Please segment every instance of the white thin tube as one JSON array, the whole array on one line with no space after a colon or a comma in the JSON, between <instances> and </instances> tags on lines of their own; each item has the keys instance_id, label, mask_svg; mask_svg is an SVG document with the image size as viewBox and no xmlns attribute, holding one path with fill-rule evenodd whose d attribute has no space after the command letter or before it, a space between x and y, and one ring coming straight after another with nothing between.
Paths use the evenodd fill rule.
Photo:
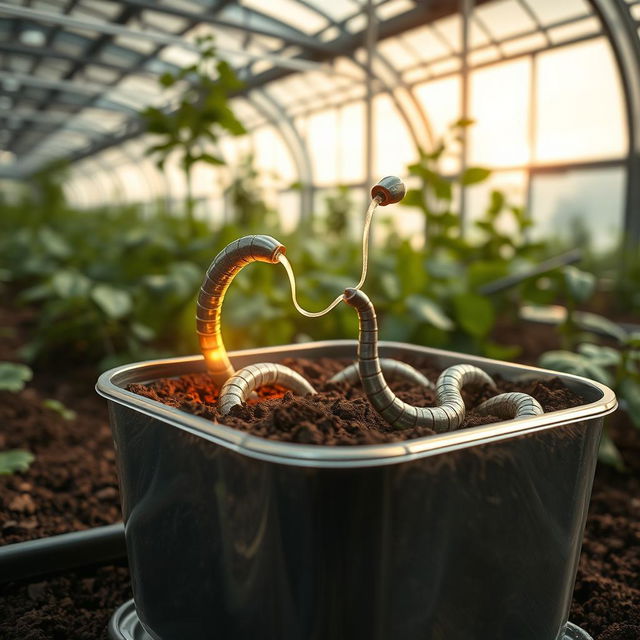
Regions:
<instances>
[{"instance_id":1,"label":"white thin tube","mask_svg":"<svg viewBox=\"0 0 640 640\"><path fill-rule=\"evenodd\" d=\"M301 307L297 299L296 290L296 281L292 266L284 254L281 254L278 259L283 265L287 273L290 284L292 301L297 311L303 315L310 318L315 318L323 316L335 308L342 300L342 293L335 298L325 309L317 312L310 312ZM378 198L373 198L367 210L363 229L362 244L362 270L360 279L354 289L359 290L363 286L366 279L368 268L368 260L370 228L373 215L379 203Z\"/></svg>"}]
</instances>

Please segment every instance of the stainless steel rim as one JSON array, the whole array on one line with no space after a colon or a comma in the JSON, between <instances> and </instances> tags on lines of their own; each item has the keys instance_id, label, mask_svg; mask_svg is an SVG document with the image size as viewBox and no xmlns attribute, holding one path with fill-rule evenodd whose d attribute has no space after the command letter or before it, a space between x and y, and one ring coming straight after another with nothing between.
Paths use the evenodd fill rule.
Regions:
<instances>
[{"instance_id":1,"label":"stainless steel rim","mask_svg":"<svg viewBox=\"0 0 640 640\"><path fill-rule=\"evenodd\" d=\"M455 431L402 442L377 445L362 445L343 447L299 444L268 440L250 435L137 395L123 388L125 384L206 371L202 356L191 356L134 363L109 370L101 375L96 386L97 392L105 398L247 456L273 462L299 466L350 467L392 464L504 440L607 415L617 409L617 400L612 390L597 382L584 378L529 366L504 363L495 360L396 342L380 342L380 351L384 357L393 357L401 353L437 358L455 358L459 362L479 366L489 373L511 373L511 377L558 377L569 386L586 386L598 399L584 405L551 413ZM320 351L325 355L338 354L340 358L355 355L357 342L352 340L314 342L276 347L238 351L228 354L236 367L271 358L277 360L286 357L312 357Z\"/></svg>"}]
</instances>

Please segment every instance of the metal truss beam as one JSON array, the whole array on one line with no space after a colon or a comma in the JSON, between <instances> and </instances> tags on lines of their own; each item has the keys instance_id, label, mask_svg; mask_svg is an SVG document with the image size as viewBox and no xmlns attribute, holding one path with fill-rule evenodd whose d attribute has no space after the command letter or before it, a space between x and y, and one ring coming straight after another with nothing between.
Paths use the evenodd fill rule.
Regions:
<instances>
[{"instance_id":1,"label":"metal truss beam","mask_svg":"<svg viewBox=\"0 0 640 640\"><path fill-rule=\"evenodd\" d=\"M598 14L608 35L617 62L625 97L628 139L625 222L626 240L629 249L637 251L640 246L640 40L638 36L637 25L630 12L630 7L622 0L589 0Z\"/></svg>"}]
</instances>

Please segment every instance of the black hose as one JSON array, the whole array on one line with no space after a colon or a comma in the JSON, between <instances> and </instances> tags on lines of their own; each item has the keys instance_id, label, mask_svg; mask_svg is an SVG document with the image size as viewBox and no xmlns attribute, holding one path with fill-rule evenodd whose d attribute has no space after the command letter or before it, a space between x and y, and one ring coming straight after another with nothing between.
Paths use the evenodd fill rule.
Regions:
<instances>
[{"instance_id":1,"label":"black hose","mask_svg":"<svg viewBox=\"0 0 640 640\"><path fill-rule=\"evenodd\" d=\"M126 557L126 549L123 523L110 525L23 542L0 546L0 583L42 576L75 568L100 564Z\"/></svg>"}]
</instances>

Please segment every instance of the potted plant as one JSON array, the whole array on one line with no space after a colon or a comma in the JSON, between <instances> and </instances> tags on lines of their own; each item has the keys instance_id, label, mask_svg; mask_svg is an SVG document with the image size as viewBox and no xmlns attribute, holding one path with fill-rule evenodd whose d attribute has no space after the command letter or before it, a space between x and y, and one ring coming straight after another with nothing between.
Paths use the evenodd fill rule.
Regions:
<instances>
[{"instance_id":1,"label":"potted plant","mask_svg":"<svg viewBox=\"0 0 640 640\"><path fill-rule=\"evenodd\" d=\"M110 632L115 639L144 633L161 640L216 635L239 639L368 638L473 640L589 638L586 633L568 624L567 618L604 416L616 408L615 394L605 386L585 378L402 343L378 343L375 314L361 288L365 280L369 223L377 205L397 202L405 191L397 179L385 179L374 188L363 235L364 266L361 281L321 312L308 313L296 302L294 273L279 242L267 236L250 236L233 242L212 261L199 294L197 324L203 356L144 362L110 370L100 377L96 390L108 399L117 454L127 543L135 598L113 617ZM291 359L352 359L357 352L357 365L333 377L333 386L361 382L365 393L359 405L391 434L390 441L350 446L315 445L273 440L224 424L226 414L237 422L243 403L264 384L278 384L300 394L314 394L314 385L290 367ZM328 341L226 354L220 332L220 310L226 290L239 269L254 260L284 264L290 276L295 308L312 317L328 312L343 300L356 309L360 323L359 341ZM169 396L164 403L134 392L141 383L207 373L220 395L214 420L182 410ZM426 393L431 384L397 363L417 362L426 359L442 373L436 385L437 407L404 401L385 384L390 373L409 378ZM521 392L531 378L544 382L557 378L580 402L548 413L534 398ZM459 388L473 382L484 384L484 402L476 409L498 418L461 430L466 408Z\"/></svg>"}]
</instances>

